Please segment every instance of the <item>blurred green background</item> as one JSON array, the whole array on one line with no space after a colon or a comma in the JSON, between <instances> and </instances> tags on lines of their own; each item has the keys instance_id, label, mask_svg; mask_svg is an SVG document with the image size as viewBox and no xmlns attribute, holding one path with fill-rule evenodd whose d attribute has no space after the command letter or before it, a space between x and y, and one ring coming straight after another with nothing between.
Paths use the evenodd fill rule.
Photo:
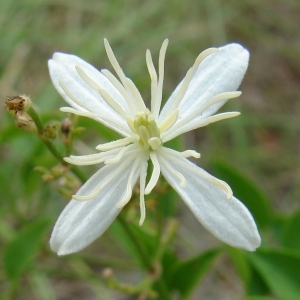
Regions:
<instances>
[{"instance_id":1,"label":"blurred green background","mask_svg":"<svg viewBox=\"0 0 300 300\"><path fill-rule=\"evenodd\" d=\"M58 163L34 134L22 131L16 127L13 116L4 107L5 97L21 94L29 94L44 122L63 119L67 116L58 110L65 103L52 86L47 69L47 61L55 51L73 53L90 62L98 68L111 68L104 50L103 37L108 38L123 70L137 85L146 101L150 95L150 81L145 62L145 51L149 47L156 61L162 41L168 37L170 41L166 57L164 95L165 101L201 51L212 46L220 46L230 42L239 42L250 51L251 57L248 71L240 88L243 92L241 97L226 104L224 110L238 110L243 114L235 119L223 121L195 131L186 136L179 147L198 150L203 156L196 163L231 185L234 192L251 210L259 226L263 241L262 249L253 255L229 248L211 262L189 295L191 299L295 299L300 293L300 236L299 189L300 167L300 108L299 93L300 71L300 2L296 0L203 0L144 1L50 0L2 0L0 14L0 98L3 103L0 107L0 189L1 193L0 212L0 294L7 299L138 299L120 292L108 291L101 274L105 267L112 268L119 279L131 283L138 282L141 274L133 256L117 245L118 228L113 228L86 250L68 257L59 258L49 250L48 241L52 226L67 201L59 191L63 184L62 179L48 183L41 180L41 173L32 171L37 166L52 167ZM206 232L177 198L172 194L177 207L176 215L179 219L179 230L172 249L183 260L221 244ZM77 152L93 149L96 145L115 136L94 122L81 118L79 124L87 128L75 145ZM94 168L82 168L86 174L92 174Z\"/></svg>"}]
</instances>

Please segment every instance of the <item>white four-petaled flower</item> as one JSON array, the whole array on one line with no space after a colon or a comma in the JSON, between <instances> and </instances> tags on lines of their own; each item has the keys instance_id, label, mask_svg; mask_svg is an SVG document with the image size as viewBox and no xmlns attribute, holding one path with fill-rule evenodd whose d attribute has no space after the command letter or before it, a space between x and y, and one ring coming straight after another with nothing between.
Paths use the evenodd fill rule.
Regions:
<instances>
[{"instance_id":1,"label":"white four-petaled flower","mask_svg":"<svg viewBox=\"0 0 300 300\"><path fill-rule=\"evenodd\" d=\"M164 146L164 143L184 133L220 120L237 116L237 112L214 114L228 99L240 96L241 92L236 91L247 69L249 57L248 51L238 44L230 44L220 48L210 48L201 53L161 110L163 80L164 74L164 62L168 39L163 42L159 56L158 75L155 70L150 51L146 51L146 60L151 79L151 110L147 108L138 90L132 81L126 77L118 63L106 38L104 42L107 54L119 80L108 70L99 71L83 60L73 55L57 53L49 61L50 76L54 85L60 94L71 107L62 107L62 111L92 118L122 135L122 139L97 146L100 153L80 156L72 156L64 159L71 164L80 165L104 164L80 189L63 211L56 223L50 241L51 248L60 255L76 252L90 244L106 230L130 199L132 195L132 190L139 179L140 187L140 209L141 213L140 224L145 220L144 195L150 193L156 184L161 173L180 196L203 226L219 239L232 246L252 251L260 245L260 238L254 221L248 209L232 195L230 187L224 182L216 178L185 158L190 157L200 158L200 154L192 150L178 152ZM147 168L149 159L153 165L153 171L150 180L146 183Z\"/></svg>"}]
</instances>

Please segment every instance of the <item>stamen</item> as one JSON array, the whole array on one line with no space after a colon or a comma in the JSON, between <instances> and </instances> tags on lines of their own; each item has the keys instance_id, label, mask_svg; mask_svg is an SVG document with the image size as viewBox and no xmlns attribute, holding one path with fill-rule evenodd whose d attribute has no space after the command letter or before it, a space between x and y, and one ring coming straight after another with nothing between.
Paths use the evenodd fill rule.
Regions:
<instances>
[{"instance_id":1,"label":"stamen","mask_svg":"<svg viewBox=\"0 0 300 300\"><path fill-rule=\"evenodd\" d=\"M180 187L183 188L187 186L187 182L185 178L181 173L177 171L173 168L172 167L162 156L160 156L160 160L161 162L167 170L175 176L180 182Z\"/></svg>"},{"instance_id":2,"label":"stamen","mask_svg":"<svg viewBox=\"0 0 300 300\"><path fill-rule=\"evenodd\" d=\"M65 84L61 81L59 81L59 84L67 96L72 100L79 106L84 109L88 110L86 106L79 100L74 96L73 96L67 88Z\"/></svg>"},{"instance_id":3,"label":"stamen","mask_svg":"<svg viewBox=\"0 0 300 300\"><path fill-rule=\"evenodd\" d=\"M184 158L189 157L200 158L201 154L200 156L200 153L199 153L194 150L187 150L180 153L181 158L182 157L186 157Z\"/></svg>"},{"instance_id":4,"label":"stamen","mask_svg":"<svg viewBox=\"0 0 300 300\"><path fill-rule=\"evenodd\" d=\"M163 132L164 132L170 129L176 122L178 118L179 112L179 111L180 110L176 109L170 114L169 114L159 126L160 131Z\"/></svg>"},{"instance_id":5,"label":"stamen","mask_svg":"<svg viewBox=\"0 0 300 300\"><path fill-rule=\"evenodd\" d=\"M156 155L155 152L150 152L150 157L153 164L153 170L152 175L149 182L148 183L146 187L145 192L146 195L150 193L153 189L157 183L160 175L160 165Z\"/></svg>"},{"instance_id":6,"label":"stamen","mask_svg":"<svg viewBox=\"0 0 300 300\"><path fill-rule=\"evenodd\" d=\"M132 195L132 188L133 190L132 184L134 173L135 173L138 166L144 158L138 157L134 162L131 170L130 173L128 180L126 191L123 197L117 205L116 207L119 208L123 208L129 201Z\"/></svg>"},{"instance_id":7,"label":"stamen","mask_svg":"<svg viewBox=\"0 0 300 300\"><path fill-rule=\"evenodd\" d=\"M76 109L69 107L62 107L61 106L60 111L68 113L71 113L76 115L81 116L92 118L101 118L102 116L96 113L92 113L88 111L80 111Z\"/></svg>"},{"instance_id":8,"label":"stamen","mask_svg":"<svg viewBox=\"0 0 300 300\"><path fill-rule=\"evenodd\" d=\"M216 178L200 168L195 168L193 164L187 160L176 160L176 163L179 165L187 171L196 175L208 181L218 187L222 189L227 195L227 199L231 199L233 195L233 193L229 185L225 182ZM165 154L170 155L167 151L162 152Z\"/></svg>"},{"instance_id":9,"label":"stamen","mask_svg":"<svg viewBox=\"0 0 300 300\"><path fill-rule=\"evenodd\" d=\"M130 128L126 128L126 123L124 123L120 121L115 118L112 118L109 114L103 115L99 113L93 113L82 111L69 107L64 107L60 108L60 111L75 114L79 116L82 116L91 118L95 119L105 125L105 126L110 128L124 136L132 135L132 134L129 129Z\"/></svg>"},{"instance_id":10,"label":"stamen","mask_svg":"<svg viewBox=\"0 0 300 300\"><path fill-rule=\"evenodd\" d=\"M206 120L208 123L209 124L222 120L238 116L240 115L240 112L229 112L225 113L222 113L208 117Z\"/></svg>"},{"instance_id":11,"label":"stamen","mask_svg":"<svg viewBox=\"0 0 300 300\"><path fill-rule=\"evenodd\" d=\"M153 108L156 97L156 93L158 81L157 74L152 59L150 50L147 49L146 54L146 61L148 70L150 75L151 81L151 107Z\"/></svg>"},{"instance_id":12,"label":"stamen","mask_svg":"<svg viewBox=\"0 0 300 300\"><path fill-rule=\"evenodd\" d=\"M119 104L111 97L107 91L103 89L94 81L86 74L80 66L75 66L76 69L81 78L91 87L96 91L99 92L99 93L107 104L118 113L125 118L126 118L127 114Z\"/></svg>"},{"instance_id":13,"label":"stamen","mask_svg":"<svg viewBox=\"0 0 300 300\"><path fill-rule=\"evenodd\" d=\"M127 123L129 127L133 133L137 133L134 125L134 121L131 117L127 116Z\"/></svg>"},{"instance_id":14,"label":"stamen","mask_svg":"<svg viewBox=\"0 0 300 300\"><path fill-rule=\"evenodd\" d=\"M205 118L194 121L192 121L189 123L173 131L163 132L161 135L161 139L164 143L186 132L188 132L198 128L206 126L211 123L230 118L240 115L240 113L238 112L229 112L225 113L222 113ZM177 123L176 126L177 128Z\"/></svg>"},{"instance_id":15,"label":"stamen","mask_svg":"<svg viewBox=\"0 0 300 300\"><path fill-rule=\"evenodd\" d=\"M140 227L143 223L145 219L146 215L145 204L144 193L146 181L147 172L147 168L148 164L145 160L142 164L141 168L140 179L140 214L141 214L139 223Z\"/></svg>"},{"instance_id":16,"label":"stamen","mask_svg":"<svg viewBox=\"0 0 300 300\"><path fill-rule=\"evenodd\" d=\"M78 156L75 156L65 157L64 160L69 163L76 165L91 165L101 163L107 160L108 159L114 158L116 153L117 153L121 150L117 149L113 149L111 150L106 152L94 154Z\"/></svg>"},{"instance_id":17,"label":"stamen","mask_svg":"<svg viewBox=\"0 0 300 300\"><path fill-rule=\"evenodd\" d=\"M151 110L155 118L156 119L157 119L159 114L161 105L162 97L162 93L164 74L164 66L165 56L167 48L169 41L168 39L165 39L160 50L159 57L159 75L158 80L157 87L154 100L153 101L151 104Z\"/></svg>"},{"instance_id":18,"label":"stamen","mask_svg":"<svg viewBox=\"0 0 300 300\"><path fill-rule=\"evenodd\" d=\"M115 168L114 172L113 172L108 175L103 183L89 194L87 195L74 195L71 197L75 200L83 202L88 200L92 199L100 193L110 182L119 176L131 163L130 159L129 161L124 161L126 162L117 167L119 168Z\"/></svg>"},{"instance_id":19,"label":"stamen","mask_svg":"<svg viewBox=\"0 0 300 300\"><path fill-rule=\"evenodd\" d=\"M161 146L162 142L160 139L161 138L155 137L153 137L149 139L147 143L149 144L152 149L152 150L156 150Z\"/></svg>"},{"instance_id":20,"label":"stamen","mask_svg":"<svg viewBox=\"0 0 300 300\"><path fill-rule=\"evenodd\" d=\"M178 92L175 98L172 102L172 104L169 110L171 112L177 108L178 108L180 103L183 98L192 79L202 61L208 56L213 53L218 51L218 48L210 48L205 50L197 57L197 58L194 64L188 71L185 77L182 82Z\"/></svg>"},{"instance_id":21,"label":"stamen","mask_svg":"<svg viewBox=\"0 0 300 300\"><path fill-rule=\"evenodd\" d=\"M124 87L119 81L110 71L106 69L102 69L101 71L103 75L107 77L107 78L114 86L120 93L124 98L125 99L127 104L131 102L131 97L128 93L126 89ZM135 112L136 112L135 108L134 111ZM130 109L130 106L129 107Z\"/></svg>"},{"instance_id":22,"label":"stamen","mask_svg":"<svg viewBox=\"0 0 300 300\"><path fill-rule=\"evenodd\" d=\"M142 140L143 142L143 146L146 146L147 149L148 145L148 141L150 138L151 137L149 132L145 126L142 125L138 127L138 134Z\"/></svg>"},{"instance_id":23,"label":"stamen","mask_svg":"<svg viewBox=\"0 0 300 300\"><path fill-rule=\"evenodd\" d=\"M194 150L188 150L181 152L179 152L170 148L165 147L161 149L161 152L167 155L169 155L173 157L175 156L180 158L185 157L183 158L189 157L200 158L200 153L199 153Z\"/></svg>"},{"instance_id":24,"label":"stamen","mask_svg":"<svg viewBox=\"0 0 300 300\"><path fill-rule=\"evenodd\" d=\"M126 77L117 60L111 48L107 39L104 39L104 43L107 54L108 57L115 71L119 77L123 85L129 94L130 94L130 92L127 86ZM127 103L131 111L132 111L136 114L139 110L138 106L137 105L134 101L132 101L131 97L126 98L127 102L128 101Z\"/></svg>"},{"instance_id":25,"label":"stamen","mask_svg":"<svg viewBox=\"0 0 300 300\"><path fill-rule=\"evenodd\" d=\"M139 91L131 79L127 78L126 77L127 86L130 91L132 95L135 99L138 106L139 106L139 110L143 111L146 110L146 107L141 95Z\"/></svg>"},{"instance_id":26,"label":"stamen","mask_svg":"<svg viewBox=\"0 0 300 300\"><path fill-rule=\"evenodd\" d=\"M99 87L98 90L97 90L107 104L115 111L124 118L126 119L127 118L127 114L123 109L110 95L107 91Z\"/></svg>"},{"instance_id":27,"label":"stamen","mask_svg":"<svg viewBox=\"0 0 300 300\"><path fill-rule=\"evenodd\" d=\"M93 89L96 91L101 87L93 80L88 76L80 66L76 65L75 68L80 77Z\"/></svg>"},{"instance_id":28,"label":"stamen","mask_svg":"<svg viewBox=\"0 0 300 300\"><path fill-rule=\"evenodd\" d=\"M221 101L226 100L232 99L240 96L242 92L238 91L234 91L236 92L227 92L221 93L215 96L202 105L198 108L193 111L185 118L179 121L172 129L174 131L181 127L185 124L191 121L195 118L199 116L209 107L216 103Z\"/></svg>"},{"instance_id":29,"label":"stamen","mask_svg":"<svg viewBox=\"0 0 300 300\"><path fill-rule=\"evenodd\" d=\"M136 138L134 137L128 137L114 141L103 144L98 145L96 148L96 149L101 151L105 151L122 147L128 145L129 143L136 142Z\"/></svg>"},{"instance_id":30,"label":"stamen","mask_svg":"<svg viewBox=\"0 0 300 300\"><path fill-rule=\"evenodd\" d=\"M118 155L112 158L108 159L104 161L104 164L108 165L110 164L114 164L120 161L120 160L123 156L125 153L126 152L134 148L136 146L132 144L130 145L125 147L120 151L119 151Z\"/></svg>"}]
</instances>

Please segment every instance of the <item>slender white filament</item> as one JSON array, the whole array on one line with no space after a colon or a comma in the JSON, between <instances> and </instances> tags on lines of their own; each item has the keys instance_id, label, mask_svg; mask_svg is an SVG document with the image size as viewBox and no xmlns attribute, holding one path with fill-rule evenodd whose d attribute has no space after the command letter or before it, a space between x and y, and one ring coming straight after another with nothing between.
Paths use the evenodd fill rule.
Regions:
<instances>
[{"instance_id":1,"label":"slender white filament","mask_svg":"<svg viewBox=\"0 0 300 300\"><path fill-rule=\"evenodd\" d=\"M83 108L89 111L89 109L79 100L73 95L72 94L67 88L65 84L61 81L59 81L59 84L60 86L67 96L79 106L82 108Z\"/></svg>"},{"instance_id":2,"label":"slender white filament","mask_svg":"<svg viewBox=\"0 0 300 300\"><path fill-rule=\"evenodd\" d=\"M131 161L129 160L127 161L115 168L113 172L112 172L106 177L105 181L89 194L85 195L74 195L71 197L75 200L82 202L93 199L95 197L113 180L121 174L127 168L128 168L131 163Z\"/></svg>"},{"instance_id":3,"label":"slender white filament","mask_svg":"<svg viewBox=\"0 0 300 300\"><path fill-rule=\"evenodd\" d=\"M97 150L104 151L110 150L122 147L127 145L133 142L134 142L138 141L138 137L133 137L129 136L131 137L125 137L125 138L110 142L103 144L98 145L96 148Z\"/></svg>"},{"instance_id":4,"label":"slender white filament","mask_svg":"<svg viewBox=\"0 0 300 300\"><path fill-rule=\"evenodd\" d=\"M164 147L160 149L160 151L174 157L185 158L189 157L200 158L200 153L199 153L194 150L188 150L181 152L179 152L170 148Z\"/></svg>"},{"instance_id":5,"label":"slender white filament","mask_svg":"<svg viewBox=\"0 0 300 300\"><path fill-rule=\"evenodd\" d=\"M120 149L112 149L112 150L100 153L87 155L65 157L64 160L69 163L76 165L91 165L100 163L105 161L108 159L114 158L115 157L118 152L119 154Z\"/></svg>"},{"instance_id":6,"label":"slender white filament","mask_svg":"<svg viewBox=\"0 0 300 300\"><path fill-rule=\"evenodd\" d=\"M187 182L185 177L179 172L174 169L164 158L163 156L159 156L160 163L172 174L178 179L180 183L180 187L183 188L187 186Z\"/></svg>"},{"instance_id":7,"label":"slender white filament","mask_svg":"<svg viewBox=\"0 0 300 300\"><path fill-rule=\"evenodd\" d=\"M112 158L110 158L104 161L105 164L114 164L120 161L124 154L129 151L137 147L135 146L137 145L132 144L127 146L123 148L122 148L116 156Z\"/></svg>"},{"instance_id":8,"label":"slender white filament","mask_svg":"<svg viewBox=\"0 0 300 300\"><path fill-rule=\"evenodd\" d=\"M200 53L200 54L197 58L194 64L188 71L184 79L183 80L178 92L175 98L172 102L172 104L169 110L171 112L177 108L178 108L180 103L183 98L192 79L202 61L208 56L213 53L218 51L218 48L209 48Z\"/></svg>"},{"instance_id":9,"label":"slender white filament","mask_svg":"<svg viewBox=\"0 0 300 300\"><path fill-rule=\"evenodd\" d=\"M108 57L111 63L111 64L119 77L123 85L129 94L131 94L130 91L127 86L126 77L117 60L111 48L107 39L104 39L104 43L107 54ZM138 113L139 109L139 108L136 102L132 100L135 98L131 97L128 97L127 99L126 97L127 103L131 111L135 113L134 114Z\"/></svg>"},{"instance_id":10,"label":"slender white filament","mask_svg":"<svg viewBox=\"0 0 300 300\"><path fill-rule=\"evenodd\" d=\"M222 189L227 195L227 199L231 199L233 195L233 193L229 185L225 182L216 178L205 171L203 169L199 168L196 169L191 167L192 163L187 160L186 161L182 160L176 160L176 164L180 165L181 167L191 173L193 173L198 176L210 182L216 186ZM174 156L169 153L168 151L163 151L165 150L164 148L162 152L161 150L162 156L161 154L160 158L166 155L167 157L168 155L169 159L174 159Z\"/></svg>"},{"instance_id":11,"label":"slender white filament","mask_svg":"<svg viewBox=\"0 0 300 300\"><path fill-rule=\"evenodd\" d=\"M107 91L99 87L98 90L97 90L106 103L116 112L125 119L126 119L128 114L124 111L122 107L115 101Z\"/></svg>"},{"instance_id":12,"label":"slender white filament","mask_svg":"<svg viewBox=\"0 0 300 300\"><path fill-rule=\"evenodd\" d=\"M175 109L171 114L167 115L167 116L159 126L160 131L163 132L167 131L168 130L173 127L173 126L176 122L178 118L179 113L179 109Z\"/></svg>"},{"instance_id":13,"label":"slender white filament","mask_svg":"<svg viewBox=\"0 0 300 300\"><path fill-rule=\"evenodd\" d=\"M159 113L161 105L162 97L162 93L164 74L164 64L166 51L169 41L168 39L165 39L162 45L159 56L159 75L156 92L155 94L156 94L155 98L151 104L151 110L156 120L157 120ZM152 105L153 103L153 107Z\"/></svg>"},{"instance_id":14,"label":"slender white filament","mask_svg":"<svg viewBox=\"0 0 300 300\"><path fill-rule=\"evenodd\" d=\"M150 50L148 49L147 48L146 55L146 62L149 73L151 80L151 105L152 109L154 106L154 102L156 98L156 92L157 88L158 80L157 74L154 66Z\"/></svg>"},{"instance_id":15,"label":"slender white filament","mask_svg":"<svg viewBox=\"0 0 300 300\"><path fill-rule=\"evenodd\" d=\"M198 108L197 108L191 112L188 116L181 120L176 123L172 128L171 132L176 130L183 126L185 124L200 116L207 108L218 102L235 98L240 96L241 92L239 91L235 91L237 92L227 92L221 93L215 96ZM168 119L168 116L165 118Z\"/></svg>"},{"instance_id":16,"label":"slender white filament","mask_svg":"<svg viewBox=\"0 0 300 300\"><path fill-rule=\"evenodd\" d=\"M138 106L139 106L139 110L144 111L146 110L146 107L141 95L139 91L135 85L132 80L126 77L126 80L127 86L130 91L132 95L135 99Z\"/></svg>"},{"instance_id":17,"label":"slender white filament","mask_svg":"<svg viewBox=\"0 0 300 300\"><path fill-rule=\"evenodd\" d=\"M150 180L147 185L145 191L145 193L146 195L150 193L153 189L157 183L158 180L160 175L160 165L156 155L155 152L150 152L150 157L153 164L153 171Z\"/></svg>"},{"instance_id":18,"label":"slender white filament","mask_svg":"<svg viewBox=\"0 0 300 300\"><path fill-rule=\"evenodd\" d=\"M142 163L140 175L140 215L141 213L140 218L139 225L141 226L144 222L146 216L145 201L144 197L145 193L145 189L147 172L147 168L148 164L147 161L142 162Z\"/></svg>"},{"instance_id":19,"label":"slender white filament","mask_svg":"<svg viewBox=\"0 0 300 300\"><path fill-rule=\"evenodd\" d=\"M228 112L226 113L222 113L211 116L206 118L193 121L175 130L174 131L172 127L169 131L161 133L161 138L163 142L166 142L186 132L188 132L198 128L203 127L215 122L226 119L238 116L241 113L237 112Z\"/></svg>"},{"instance_id":20,"label":"slender white filament","mask_svg":"<svg viewBox=\"0 0 300 300\"><path fill-rule=\"evenodd\" d=\"M129 201L132 195L133 183L133 177L135 173L137 168L142 161L143 159L143 157L139 157L134 161L128 180L127 187L125 193L123 197L117 205L117 208L123 208Z\"/></svg>"},{"instance_id":21,"label":"slender white filament","mask_svg":"<svg viewBox=\"0 0 300 300\"><path fill-rule=\"evenodd\" d=\"M81 111L78 110L70 107L62 107L61 106L60 111L74 114L80 116L89 117L95 119L103 124L108 127L121 134L121 135L126 137L130 134L132 134L130 130L123 125L127 123L123 123L113 118L107 114L105 116L98 113L94 114L89 112Z\"/></svg>"}]
</instances>

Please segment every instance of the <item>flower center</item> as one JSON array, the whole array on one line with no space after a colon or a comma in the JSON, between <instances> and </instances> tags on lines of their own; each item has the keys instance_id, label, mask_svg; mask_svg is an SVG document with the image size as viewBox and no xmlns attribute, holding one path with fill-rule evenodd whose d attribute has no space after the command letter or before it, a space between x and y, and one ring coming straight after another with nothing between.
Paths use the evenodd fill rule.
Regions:
<instances>
[{"instance_id":1,"label":"flower center","mask_svg":"<svg viewBox=\"0 0 300 300\"><path fill-rule=\"evenodd\" d=\"M160 138L160 131L157 125L153 115L151 113L147 108L146 111L142 111L138 113L134 119L129 118L128 122L130 127L132 131L140 137L139 142L146 150L154 151L155 150L159 147L161 146L162 142Z\"/></svg>"}]
</instances>

